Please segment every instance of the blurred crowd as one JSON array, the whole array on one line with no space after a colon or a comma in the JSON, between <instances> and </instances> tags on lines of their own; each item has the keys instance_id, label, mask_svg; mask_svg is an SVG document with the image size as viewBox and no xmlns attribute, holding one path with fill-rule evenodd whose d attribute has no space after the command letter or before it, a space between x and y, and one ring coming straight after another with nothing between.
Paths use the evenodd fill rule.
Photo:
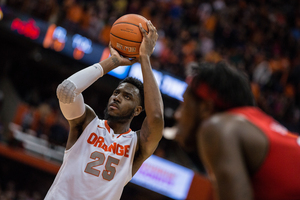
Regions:
<instances>
[{"instance_id":1,"label":"blurred crowd","mask_svg":"<svg viewBox=\"0 0 300 200\"><path fill-rule=\"evenodd\" d=\"M110 28L116 19L127 13L134 13L142 15L151 21L156 27L160 36L152 58L153 68L165 71L183 79L190 73L190 68L202 61L217 62L223 59L247 73L251 82L254 95L258 106L294 132L300 132L300 53L299 49L300 39L300 2L289 0L284 1L276 0L206 0L202 1L192 0L74 0L7 0L2 3L19 11L55 24L62 26L67 29L69 33L79 33L103 45L108 45ZM22 87L24 101L28 103L27 107L18 122L23 127L23 131L32 130L34 135L47 138L56 144L64 145L67 137L68 126L62 118L55 97L55 85L46 86L51 89L45 91L45 85L40 85L44 92L53 94L45 102L41 96L45 96L35 83ZM93 95L89 102L95 110L103 110L103 106L99 107L102 103ZM30 80L37 81L38 77L34 77ZM32 88L29 92L24 88ZM164 150L160 154L167 154ZM23 69L22 74L27 70Z\"/></svg>"},{"instance_id":2,"label":"blurred crowd","mask_svg":"<svg viewBox=\"0 0 300 200\"><path fill-rule=\"evenodd\" d=\"M18 190L16 187L16 183L13 181L8 181L2 189L0 186L0 199L3 200L42 200L42 196L39 192L35 190L35 191L31 193L26 187L26 189Z\"/></svg>"},{"instance_id":3,"label":"blurred crowd","mask_svg":"<svg viewBox=\"0 0 300 200\"><path fill-rule=\"evenodd\" d=\"M0 141L2 141L4 133L4 126L1 116L0 117ZM3 108L2 104L3 106L4 94L2 90L0 90L0 113L1 111Z\"/></svg>"},{"instance_id":4,"label":"blurred crowd","mask_svg":"<svg viewBox=\"0 0 300 200\"><path fill-rule=\"evenodd\" d=\"M55 176L39 170L27 165L11 159L0 156L0 200L42 200L51 184Z\"/></svg>"},{"instance_id":5,"label":"blurred crowd","mask_svg":"<svg viewBox=\"0 0 300 200\"><path fill-rule=\"evenodd\" d=\"M104 45L108 45L110 28L116 19L125 14L130 13L140 14L150 20L157 28L160 36L153 57L153 68L163 70L184 79L189 70L190 66L202 61L216 62L222 59L226 60L231 64L246 72L252 82L253 90L258 105L265 111L270 114L293 131L299 131L298 121L300 117L300 87L299 83L300 67L300 53L299 49L300 33L300 2L291 0L282 1L278 0L208 0L201 1L191 0L147 0L143 1L135 0L51 0L44 1L40 0L7 0L6 4L20 11L64 27L71 33L76 32Z\"/></svg>"},{"instance_id":6,"label":"blurred crowd","mask_svg":"<svg viewBox=\"0 0 300 200\"><path fill-rule=\"evenodd\" d=\"M8 6L18 11L64 27L70 34L78 33L89 38L94 42L107 46L109 42L109 35L112 24L121 16L128 13L140 14L153 22L159 32L159 38L151 60L153 68L170 73L183 80L190 72L191 67L202 61L217 62L221 60L226 60L232 65L245 72L249 76L254 96L258 106L292 131L300 133L300 1L288 0L166 0L27 0L0 0L0 5ZM55 89L59 82L67 77L55 73L36 68L34 72L40 75L34 76L22 62L14 64L19 68L14 73L14 83L19 89L23 102L19 106L13 121L21 126L23 131L49 140L52 144L65 145L68 134L68 123L61 115L55 95ZM188 167L193 165L177 147L175 143L163 139L155 154ZM90 95L93 91L85 93L85 100L96 110L103 110L107 102L94 95ZM47 76L56 77L55 83L45 83ZM2 140L4 127L0 116L0 141ZM8 196L13 190L13 184L5 189ZM5 95L0 90L0 108ZM196 161L198 171L202 170L201 161ZM25 80L19 77L30 77ZM33 193L31 199L36 199ZM188 155L193 159L195 155ZM33 63L27 63L30 67Z\"/></svg>"}]
</instances>

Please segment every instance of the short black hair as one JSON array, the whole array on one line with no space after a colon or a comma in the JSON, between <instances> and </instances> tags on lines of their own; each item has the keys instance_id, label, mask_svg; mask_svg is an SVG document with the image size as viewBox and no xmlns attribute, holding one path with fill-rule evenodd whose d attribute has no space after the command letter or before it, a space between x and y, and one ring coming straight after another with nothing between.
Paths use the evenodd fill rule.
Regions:
<instances>
[{"instance_id":1,"label":"short black hair","mask_svg":"<svg viewBox=\"0 0 300 200\"><path fill-rule=\"evenodd\" d=\"M139 95L142 108L144 109L144 89L143 84L139 79L132 77L126 77L126 78L119 82L119 85L123 83L129 83L133 85L137 88L138 88L139 92Z\"/></svg>"},{"instance_id":2,"label":"short black hair","mask_svg":"<svg viewBox=\"0 0 300 200\"><path fill-rule=\"evenodd\" d=\"M198 67L192 69L195 74L196 74L193 79L191 84L193 93L195 94L194 86L199 86L199 84L204 83L208 85L212 90L216 91L219 99L227 105L223 107L217 107L218 111L226 110L232 108L244 106L254 106L255 104L254 97L251 88L249 80L246 74L230 65L224 61L221 61L217 63L208 63L206 62L200 63Z\"/></svg>"}]
</instances>

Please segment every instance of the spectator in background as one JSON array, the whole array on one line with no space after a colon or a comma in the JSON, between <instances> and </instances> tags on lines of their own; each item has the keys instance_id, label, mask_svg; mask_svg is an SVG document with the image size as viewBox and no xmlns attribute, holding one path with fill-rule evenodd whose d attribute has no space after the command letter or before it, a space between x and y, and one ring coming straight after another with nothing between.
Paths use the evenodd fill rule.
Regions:
<instances>
[{"instance_id":1,"label":"spectator in background","mask_svg":"<svg viewBox=\"0 0 300 200\"><path fill-rule=\"evenodd\" d=\"M32 130L32 128L34 120L35 111L34 107L30 106L28 110L23 114L22 119L21 125L22 129L22 132L29 132L27 131Z\"/></svg>"},{"instance_id":2,"label":"spectator in background","mask_svg":"<svg viewBox=\"0 0 300 200\"><path fill-rule=\"evenodd\" d=\"M56 118L56 120L50 128L49 133L49 141L50 143L55 145L66 146L66 144L68 136L69 130L67 121L60 113Z\"/></svg>"},{"instance_id":3,"label":"spectator in background","mask_svg":"<svg viewBox=\"0 0 300 200\"><path fill-rule=\"evenodd\" d=\"M0 117L0 141L1 143L4 139L4 125L2 121L1 116Z\"/></svg>"},{"instance_id":4,"label":"spectator in background","mask_svg":"<svg viewBox=\"0 0 300 200\"><path fill-rule=\"evenodd\" d=\"M2 119L1 114L0 115L0 142L3 141L4 137L3 139L4 133L4 125ZM0 113L1 113L2 109L2 107L4 99L4 94L0 89Z\"/></svg>"},{"instance_id":5,"label":"spectator in background","mask_svg":"<svg viewBox=\"0 0 300 200\"><path fill-rule=\"evenodd\" d=\"M0 90L0 112L1 110L3 105L4 97L4 92L3 94L2 90Z\"/></svg>"},{"instance_id":6,"label":"spectator in background","mask_svg":"<svg viewBox=\"0 0 300 200\"><path fill-rule=\"evenodd\" d=\"M257 64L254 69L253 72L252 78L254 83L257 83L260 87L264 87L269 81L271 77L272 73L272 71L270 67L268 62L265 59L265 57L263 53L261 52L259 53L257 53L256 57L255 55L255 60Z\"/></svg>"},{"instance_id":7,"label":"spectator in background","mask_svg":"<svg viewBox=\"0 0 300 200\"><path fill-rule=\"evenodd\" d=\"M84 16L84 10L83 5L82 3L78 3L75 1L67 7L65 11L66 13L66 17L63 23L63 26L67 28L71 33L74 33L80 31L80 24Z\"/></svg>"}]
</instances>

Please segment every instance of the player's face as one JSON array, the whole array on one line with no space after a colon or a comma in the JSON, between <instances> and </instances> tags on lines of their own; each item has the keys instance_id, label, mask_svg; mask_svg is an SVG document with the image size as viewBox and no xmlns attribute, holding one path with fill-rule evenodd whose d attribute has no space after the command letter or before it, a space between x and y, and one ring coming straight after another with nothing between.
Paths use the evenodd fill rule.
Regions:
<instances>
[{"instance_id":1,"label":"player's face","mask_svg":"<svg viewBox=\"0 0 300 200\"><path fill-rule=\"evenodd\" d=\"M194 151L196 147L196 135L197 129L200 123L200 120L197 107L198 103L194 96L191 93L189 88L187 88L187 89L183 96L184 100L176 111L175 116L176 121L177 119L177 130L176 139L181 146L188 151Z\"/></svg>"},{"instance_id":2,"label":"player's face","mask_svg":"<svg viewBox=\"0 0 300 200\"><path fill-rule=\"evenodd\" d=\"M106 110L108 116L117 119L121 119L123 120L132 118L136 114L136 110L139 105L140 105L139 94L139 90L133 85L129 83L122 83L115 89L112 95L109 100Z\"/></svg>"}]
</instances>

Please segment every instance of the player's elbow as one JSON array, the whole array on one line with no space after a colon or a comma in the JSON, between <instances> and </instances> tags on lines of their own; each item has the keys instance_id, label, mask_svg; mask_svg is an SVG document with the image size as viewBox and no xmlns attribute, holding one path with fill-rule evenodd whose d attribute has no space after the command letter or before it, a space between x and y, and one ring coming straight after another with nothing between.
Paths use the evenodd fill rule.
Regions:
<instances>
[{"instance_id":1,"label":"player's elbow","mask_svg":"<svg viewBox=\"0 0 300 200\"><path fill-rule=\"evenodd\" d=\"M156 113L153 115L152 115L151 119L152 123L157 124L162 124L163 126L164 122L164 117L162 112L160 113Z\"/></svg>"},{"instance_id":2,"label":"player's elbow","mask_svg":"<svg viewBox=\"0 0 300 200\"><path fill-rule=\"evenodd\" d=\"M68 80L64 80L61 84L59 84L56 91L57 97L61 103L69 104L73 102L75 98L75 91L76 87L73 82L72 82Z\"/></svg>"},{"instance_id":3,"label":"player's elbow","mask_svg":"<svg viewBox=\"0 0 300 200\"><path fill-rule=\"evenodd\" d=\"M152 112L152 116L153 120L158 121L164 121L164 115L163 108L161 107L156 109L155 109L153 113Z\"/></svg>"}]
</instances>

